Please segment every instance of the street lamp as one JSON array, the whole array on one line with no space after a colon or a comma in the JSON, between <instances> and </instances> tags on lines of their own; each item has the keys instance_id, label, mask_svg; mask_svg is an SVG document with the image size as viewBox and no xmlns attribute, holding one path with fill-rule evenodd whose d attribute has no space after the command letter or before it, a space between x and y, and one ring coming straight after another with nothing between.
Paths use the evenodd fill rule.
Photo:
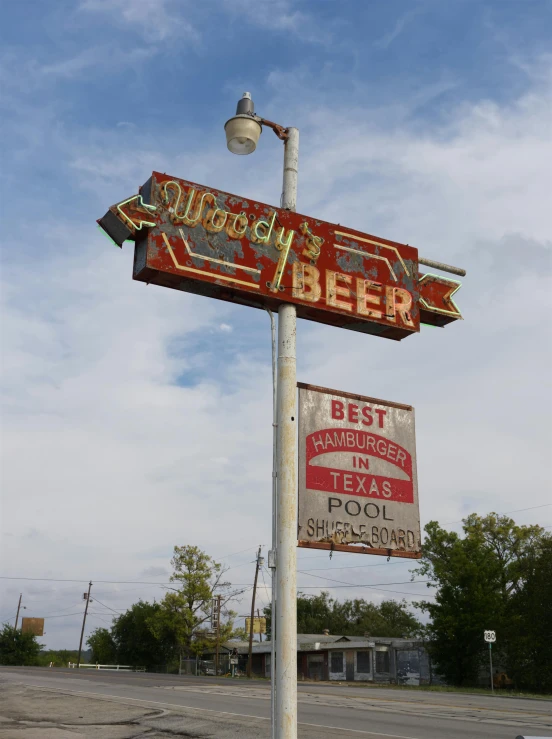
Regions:
<instances>
[{"instance_id":1,"label":"street lamp","mask_svg":"<svg viewBox=\"0 0 552 739\"><path fill-rule=\"evenodd\" d=\"M296 211L299 133L297 128L285 127L257 115L254 111L254 105L249 92L244 92L237 105L236 114L226 122L225 127L227 146L232 153L240 155L250 154L255 151L263 126L271 128L279 139L284 142L284 159L283 186L281 206L284 210Z\"/></svg>"},{"instance_id":2,"label":"street lamp","mask_svg":"<svg viewBox=\"0 0 552 739\"><path fill-rule=\"evenodd\" d=\"M228 149L233 153L239 155L244 155L252 153L256 148L262 130L261 119L254 114L254 105L249 92L245 92L237 105L236 114L233 118L229 119L225 125L225 129Z\"/></svg>"},{"instance_id":3,"label":"street lamp","mask_svg":"<svg viewBox=\"0 0 552 739\"><path fill-rule=\"evenodd\" d=\"M278 310L278 352L276 377L275 428L275 474L276 486L273 492L272 556L273 588L273 613L271 670L272 739L297 739L297 588L296 570L297 524L297 485L295 464L296 442L296 305L282 303ZM297 128L285 127L256 115L250 93L244 93L237 106L236 115L224 124L228 149L233 153L242 155L252 153L256 148L263 126L270 127L284 144L284 159L281 209L296 211L299 132Z\"/></svg>"}]
</instances>

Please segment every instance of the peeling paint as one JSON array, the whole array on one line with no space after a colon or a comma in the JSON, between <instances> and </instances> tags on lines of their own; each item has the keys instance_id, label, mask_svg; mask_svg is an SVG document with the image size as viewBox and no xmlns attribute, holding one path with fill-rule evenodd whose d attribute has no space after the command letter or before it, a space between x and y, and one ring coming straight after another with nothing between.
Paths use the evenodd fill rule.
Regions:
<instances>
[{"instance_id":1,"label":"peeling paint","mask_svg":"<svg viewBox=\"0 0 552 739\"><path fill-rule=\"evenodd\" d=\"M282 303L294 303L301 318L397 340L419 331L421 321L441 325L462 317L452 297L460 283L431 275L418 275L418 250L413 247L241 197L154 171L137 194L110 208L112 223L114 215L129 230L137 242L133 277L140 281L277 311ZM105 217L97 222L109 234L109 222Z\"/></svg>"}]
</instances>

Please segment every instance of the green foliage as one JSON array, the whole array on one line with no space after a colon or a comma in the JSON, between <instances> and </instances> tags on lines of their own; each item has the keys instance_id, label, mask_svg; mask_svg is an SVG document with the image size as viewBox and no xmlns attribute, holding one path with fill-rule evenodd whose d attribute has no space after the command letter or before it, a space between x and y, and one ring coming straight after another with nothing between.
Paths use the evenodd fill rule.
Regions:
<instances>
[{"instance_id":1,"label":"green foliage","mask_svg":"<svg viewBox=\"0 0 552 739\"><path fill-rule=\"evenodd\" d=\"M91 663L108 664L113 664L117 662L117 648L113 637L109 630L105 628L96 628L87 639L87 645L92 649Z\"/></svg>"},{"instance_id":2,"label":"green foliage","mask_svg":"<svg viewBox=\"0 0 552 739\"><path fill-rule=\"evenodd\" d=\"M419 631L421 624L409 611L405 601L398 602L387 599L377 606L362 599L348 600L341 602L329 596L326 591L318 595L298 595L297 604L297 633L314 634L321 634L325 628L332 634L352 636L361 636L367 633L374 636L393 637L400 637L413 635ZM264 611L267 621L267 632L271 629L271 610L269 605Z\"/></svg>"},{"instance_id":3,"label":"green foliage","mask_svg":"<svg viewBox=\"0 0 552 739\"><path fill-rule=\"evenodd\" d=\"M174 570L170 580L177 586L165 595L161 603L149 603L141 600L131 606L126 612L114 619L111 629L97 628L86 641L92 650L92 661L107 664L115 663L150 668L163 664L177 664L180 656L191 656L213 646L213 639L205 622L210 619L211 604L215 588L218 593L227 589L228 583L222 583L223 568L196 546L174 547L174 553L171 563ZM236 636L233 622L236 614L227 610L223 599L222 613L225 619L220 626L220 642Z\"/></svg>"},{"instance_id":4,"label":"green foliage","mask_svg":"<svg viewBox=\"0 0 552 739\"><path fill-rule=\"evenodd\" d=\"M196 546L175 546L172 560L173 572L170 580L178 587L166 595L160 605L160 610L148 620L148 625L157 639L172 646L177 652L189 656L200 653L209 641L205 638L194 638L194 631L200 636L200 627L209 619L214 592L221 593L228 589L229 583L221 582L224 572L222 566Z\"/></svg>"},{"instance_id":5,"label":"green foliage","mask_svg":"<svg viewBox=\"0 0 552 739\"><path fill-rule=\"evenodd\" d=\"M515 616L515 605L527 584L528 566L535 550L539 550L547 536L539 526L518 527L512 519L495 514L482 517L472 514L463 521L464 536L443 530L437 522L430 522L425 528L426 533L421 564L415 574L427 577L436 588L434 601L423 601L417 605L432 618L427 630L432 657L446 680L456 685L470 685L475 683L481 664L486 662L488 649L483 639L484 629L495 629L498 635L497 645L493 651L497 662L507 663L516 635L512 620Z\"/></svg>"},{"instance_id":6,"label":"green foliage","mask_svg":"<svg viewBox=\"0 0 552 739\"><path fill-rule=\"evenodd\" d=\"M6 665L23 666L34 665L38 663L39 654L43 645L39 644L35 635L30 633L24 633L7 624L5 624L0 632L0 665Z\"/></svg>"},{"instance_id":7,"label":"green foliage","mask_svg":"<svg viewBox=\"0 0 552 739\"><path fill-rule=\"evenodd\" d=\"M161 610L162 606L157 603L150 603L140 600L115 620L112 629L113 638L116 645L119 663L150 668L156 665L166 663L170 658L172 651L172 644L161 638L157 638L153 632L150 623Z\"/></svg>"},{"instance_id":8,"label":"green foliage","mask_svg":"<svg viewBox=\"0 0 552 739\"><path fill-rule=\"evenodd\" d=\"M552 539L545 539L527 559L524 581L513 596L508 609L509 622L507 626L508 641L507 662L508 673L517 684L534 691L552 693L552 644L550 634L552 619Z\"/></svg>"}]
</instances>

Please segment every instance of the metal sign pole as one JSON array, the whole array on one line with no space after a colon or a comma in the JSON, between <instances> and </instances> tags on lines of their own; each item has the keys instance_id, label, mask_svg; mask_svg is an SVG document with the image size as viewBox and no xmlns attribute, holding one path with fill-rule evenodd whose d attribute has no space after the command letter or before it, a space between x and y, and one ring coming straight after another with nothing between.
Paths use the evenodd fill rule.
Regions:
<instances>
[{"instance_id":1,"label":"metal sign pole","mask_svg":"<svg viewBox=\"0 0 552 739\"><path fill-rule=\"evenodd\" d=\"M493 643L489 642L489 648L490 668L490 672L491 690L494 695L493 673L492 656L492 644Z\"/></svg>"},{"instance_id":2,"label":"metal sign pole","mask_svg":"<svg viewBox=\"0 0 552 739\"><path fill-rule=\"evenodd\" d=\"M296 559L297 535L297 487L295 463L296 449L296 309L294 305L284 304L279 307L278 316L277 405L277 508L276 601L277 607L275 627L272 637L276 636L276 662L274 671L276 699L275 714L275 729L276 739L297 739L297 624ZM299 133L296 128L288 128L285 142L282 208L296 211L297 174Z\"/></svg>"}]
</instances>

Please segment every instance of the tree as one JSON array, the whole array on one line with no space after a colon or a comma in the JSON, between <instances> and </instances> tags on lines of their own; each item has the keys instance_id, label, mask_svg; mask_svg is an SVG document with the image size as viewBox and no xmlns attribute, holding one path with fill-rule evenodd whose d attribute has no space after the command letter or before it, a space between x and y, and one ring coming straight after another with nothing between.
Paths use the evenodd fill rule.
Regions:
<instances>
[{"instance_id":1,"label":"tree","mask_svg":"<svg viewBox=\"0 0 552 739\"><path fill-rule=\"evenodd\" d=\"M205 645L204 639L194 639L194 632L210 618L212 600L215 592L224 593L230 585L222 580L225 570L209 556L196 546L185 545L181 547L175 546L172 560L173 574L170 579L178 586L165 596L158 611L148 620L148 624L156 638L173 646L177 653L190 656L201 651Z\"/></svg>"},{"instance_id":2,"label":"tree","mask_svg":"<svg viewBox=\"0 0 552 739\"><path fill-rule=\"evenodd\" d=\"M526 571L524 582L512 598L508 612L508 642L507 663L508 673L517 684L531 690L550 693L552 689L552 643L550 637L550 626L552 622L552 539L542 540L540 547L536 548L526 563Z\"/></svg>"},{"instance_id":3,"label":"tree","mask_svg":"<svg viewBox=\"0 0 552 739\"><path fill-rule=\"evenodd\" d=\"M172 654L172 644L162 637L158 638L152 629L151 623L159 613L162 607L158 602L150 603L141 600L134 604L124 613L114 620L112 632L117 651L119 663L150 668L155 665L164 664L169 660Z\"/></svg>"},{"instance_id":4,"label":"tree","mask_svg":"<svg viewBox=\"0 0 552 739\"><path fill-rule=\"evenodd\" d=\"M362 599L348 600L342 602L330 597L326 591L316 595L307 595L299 594L297 600L297 633L307 633L321 634L326 628L333 634L352 636L360 636L368 633L373 636L394 637L410 636L418 632L421 623L409 612L406 601L385 600L377 606ZM270 631L271 621L271 609L269 605L264 611L267 621L267 631Z\"/></svg>"},{"instance_id":5,"label":"tree","mask_svg":"<svg viewBox=\"0 0 552 739\"><path fill-rule=\"evenodd\" d=\"M5 665L12 665L25 666L37 664L40 651L43 645L39 644L35 635L31 633L24 633L7 624L6 623L0 633L0 664Z\"/></svg>"},{"instance_id":6,"label":"tree","mask_svg":"<svg viewBox=\"0 0 552 739\"><path fill-rule=\"evenodd\" d=\"M88 638L86 643L92 650L91 662L102 664L113 664L118 661L116 645L111 632L108 629L99 627L95 629Z\"/></svg>"},{"instance_id":7,"label":"tree","mask_svg":"<svg viewBox=\"0 0 552 739\"><path fill-rule=\"evenodd\" d=\"M151 603L139 600L124 613L113 619L111 630L100 628L94 630L86 642L92 648L92 661L102 664L110 664L115 663L150 668L159 664L165 664L173 655L173 645L162 638L157 638L153 632L149 622L161 611L161 605L155 602Z\"/></svg>"},{"instance_id":8,"label":"tree","mask_svg":"<svg viewBox=\"0 0 552 739\"><path fill-rule=\"evenodd\" d=\"M487 651L483 636L483 630L493 628L500 636L495 650L496 660L505 661L514 636L510 623L513 600L523 589L532 552L541 545L547 535L539 526L518 527L512 519L492 513L484 517L473 514L463 520L463 538L455 532L444 531L434 520L425 527L426 534L420 566L415 575L426 576L429 580L428 586L436 588L434 601L423 601L416 605L429 614L431 621L428 626L429 646L433 658L439 670L449 682L459 685L469 685L475 683L481 663L486 663Z\"/></svg>"}]
</instances>

